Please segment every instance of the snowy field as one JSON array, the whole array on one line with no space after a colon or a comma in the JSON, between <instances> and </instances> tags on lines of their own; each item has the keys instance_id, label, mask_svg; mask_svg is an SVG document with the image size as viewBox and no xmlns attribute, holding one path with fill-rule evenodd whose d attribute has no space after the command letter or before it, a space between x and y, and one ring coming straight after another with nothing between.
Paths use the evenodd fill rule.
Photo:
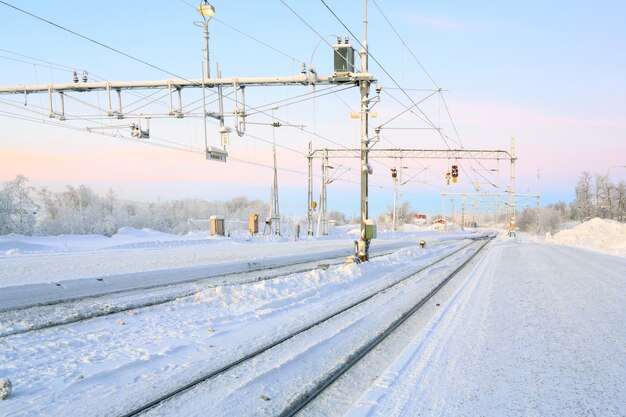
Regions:
<instances>
[{"instance_id":1,"label":"snowy field","mask_svg":"<svg viewBox=\"0 0 626 417\"><path fill-rule=\"evenodd\" d=\"M541 240L521 235L513 239L500 237L458 282L452 294L412 334L410 342L376 374L368 375L369 387L347 394L352 402L318 415L388 416L626 416L626 235L620 223L595 220ZM0 338L0 377L12 380L14 392L0 404L0 416L115 416L136 405L250 350L344 304L364 293L373 292L401 273L414 269L466 244L472 233L435 231L424 228L409 228L396 233L380 233L372 248L397 245L397 252L361 265L338 265L243 285L217 285L161 305L104 316L73 324ZM134 279L161 272L174 273L267 261L278 256L287 259L313 254L341 255L352 250L354 229L335 229L329 238L210 237L199 233L179 237L146 230L123 229L114 237L86 236L34 237L0 236L0 287L6 291L45 285L109 277ZM352 346L351 318L341 319L332 339L310 336L295 342L281 357L284 365L261 361L231 378L222 378L204 403L187 399L153 411L152 415L270 415L284 388L316 370L312 363L324 362L324 346ZM452 261L419 277L405 293L418 292L435 282L440 272L452 267ZM292 369L293 377L277 380L275 372ZM385 308L391 308L400 302L389 293ZM422 238L428 242L425 250L413 245Z\"/></svg>"}]
</instances>

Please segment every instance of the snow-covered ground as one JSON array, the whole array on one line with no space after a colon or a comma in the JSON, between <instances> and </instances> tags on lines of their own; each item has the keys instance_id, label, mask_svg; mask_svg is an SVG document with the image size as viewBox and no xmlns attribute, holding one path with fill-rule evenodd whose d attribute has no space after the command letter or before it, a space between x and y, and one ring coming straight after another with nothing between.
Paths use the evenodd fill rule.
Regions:
<instances>
[{"instance_id":1,"label":"snow-covered ground","mask_svg":"<svg viewBox=\"0 0 626 417\"><path fill-rule=\"evenodd\" d=\"M457 290L397 358L389 358L389 366L365 392L356 393L349 415L414 416L513 416L626 415L626 258L565 246L558 233L553 239L562 245L544 244L521 236L516 239L501 238L474 267ZM193 377L201 371L221 364L297 326L389 281L403 271L420 266L460 246L469 233L433 231L427 228L414 228L394 233L380 233L373 246L426 239L427 248L408 247L361 265L343 265L242 285L217 285L166 304L99 317L81 323L0 338L0 378L10 378L14 392L0 404L0 416L78 415L118 416L127 404L136 404ZM124 228L112 238L92 236L37 237L0 236L0 287L25 288L42 283L110 276L122 277L154 270L183 271L209 264L228 265L258 261L277 256L296 258L302 254L350 249L355 236L352 228L336 229L331 237L297 240L256 237L218 238L199 233L179 236ZM598 232L607 222L593 223L576 232L599 243L587 246L600 251L614 251L613 238L600 241ZM177 415L207 415L207 410L191 404L174 406ZM231 402L239 396L253 404L242 381L241 393L225 391ZM273 392L273 370L261 384ZM250 416L265 408L250 408ZM608 222L611 231L620 226Z\"/></svg>"},{"instance_id":2,"label":"snow-covered ground","mask_svg":"<svg viewBox=\"0 0 626 417\"><path fill-rule=\"evenodd\" d=\"M285 257L340 249L352 251L353 241L358 235L358 228L346 227L323 239L303 237L295 241L291 238L282 238L274 236L246 236L227 238L199 232L181 236L146 230L124 228L111 237L97 235L83 236L50 236L44 237L0 236L0 287L99 277L150 271L177 269L236 262L250 262L277 256ZM373 247L397 241L414 242L423 238L432 242L452 239L465 234L453 233L443 234L424 228L420 232L406 233L384 233L373 243Z\"/></svg>"}]
</instances>

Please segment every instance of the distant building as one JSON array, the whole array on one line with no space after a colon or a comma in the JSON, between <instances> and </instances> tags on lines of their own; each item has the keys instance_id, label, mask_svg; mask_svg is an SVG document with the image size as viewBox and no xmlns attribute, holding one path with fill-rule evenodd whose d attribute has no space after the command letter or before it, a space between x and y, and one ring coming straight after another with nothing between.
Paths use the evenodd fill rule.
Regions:
<instances>
[{"instance_id":1,"label":"distant building","mask_svg":"<svg viewBox=\"0 0 626 417\"><path fill-rule=\"evenodd\" d=\"M419 214L415 214L414 217L413 222L417 224L426 224L427 222L427 215L418 213Z\"/></svg>"}]
</instances>

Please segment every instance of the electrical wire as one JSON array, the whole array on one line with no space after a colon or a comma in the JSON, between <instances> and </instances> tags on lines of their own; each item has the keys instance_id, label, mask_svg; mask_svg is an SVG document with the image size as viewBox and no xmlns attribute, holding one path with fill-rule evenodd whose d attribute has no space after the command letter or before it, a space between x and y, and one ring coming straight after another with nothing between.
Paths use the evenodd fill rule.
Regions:
<instances>
[{"instance_id":1,"label":"electrical wire","mask_svg":"<svg viewBox=\"0 0 626 417\"><path fill-rule=\"evenodd\" d=\"M215 17L212 17L212 21L215 21L242 35L270 49L290 59L294 62L299 62L299 60L284 52L256 38L249 34L244 32L237 28L223 21L222 21ZM179 0L196 11L197 7L184 0Z\"/></svg>"},{"instance_id":2,"label":"electrical wire","mask_svg":"<svg viewBox=\"0 0 626 417\"><path fill-rule=\"evenodd\" d=\"M440 87L426 69L425 67L419 60L408 46L401 37L396 29L379 6L375 0L372 0L375 6L388 24L392 30L396 35L402 44L409 52L419 66L438 90Z\"/></svg>"},{"instance_id":3,"label":"electrical wire","mask_svg":"<svg viewBox=\"0 0 626 417\"><path fill-rule=\"evenodd\" d=\"M110 46L58 24L32 13L4 1L5 0L0 0L0 4L4 4L4 5L29 16L67 32L104 48L135 61L172 76L189 82L193 84L197 84L183 77L158 66L141 59L115 48Z\"/></svg>"},{"instance_id":4,"label":"electrical wire","mask_svg":"<svg viewBox=\"0 0 626 417\"><path fill-rule=\"evenodd\" d=\"M392 30L405 48L413 58L418 65L426 75L439 91L441 99L451 124L459 145L464 149L459 133L444 96L440 87L425 67L416 56L400 35L394 26L387 17L382 9L375 0L373 0L374 5ZM485 168L480 160L475 160L481 167ZM472 160L470 160L470 164L473 168Z\"/></svg>"},{"instance_id":5,"label":"electrical wire","mask_svg":"<svg viewBox=\"0 0 626 417\"><path fill-rule=\"evenodd\" d=\"M248 115L253 115L259 113L266 114L263 112L270 110L277 105L286 106L296 104L310 100L328 95L333 94L351 89L356 87L353 85L344 86L342 85L334 85L322 90L318 90L293 97L289 97L285 99L270 103L257 107L260 110L256 112L248 112ZM299 100L295 100L299 98L303 98ZM323 92L323 94L317 94ZM312 97L306 97L312 95ZM293 100L295 101L288 101Z\"/></svg>"}]
</instances>

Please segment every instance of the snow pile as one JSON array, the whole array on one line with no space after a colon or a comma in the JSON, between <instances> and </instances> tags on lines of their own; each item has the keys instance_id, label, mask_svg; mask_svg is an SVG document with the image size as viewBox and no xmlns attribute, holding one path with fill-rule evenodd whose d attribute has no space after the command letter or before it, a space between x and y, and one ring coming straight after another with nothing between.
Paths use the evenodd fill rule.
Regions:
<instances>
[{"instance_id":1,"label":"snow pile","mask_svg":"<svg viewBox=\"0 0 626 417\"><path fill-rule=\"evenodd\" d=\"M574 246L596 251L603 252L619 256L626 256L626 225L613 220L594 218L571 229L561 231L557 233L552 237L546 235L546 241L564 245Z\"/></svg>"}]
</instances>

